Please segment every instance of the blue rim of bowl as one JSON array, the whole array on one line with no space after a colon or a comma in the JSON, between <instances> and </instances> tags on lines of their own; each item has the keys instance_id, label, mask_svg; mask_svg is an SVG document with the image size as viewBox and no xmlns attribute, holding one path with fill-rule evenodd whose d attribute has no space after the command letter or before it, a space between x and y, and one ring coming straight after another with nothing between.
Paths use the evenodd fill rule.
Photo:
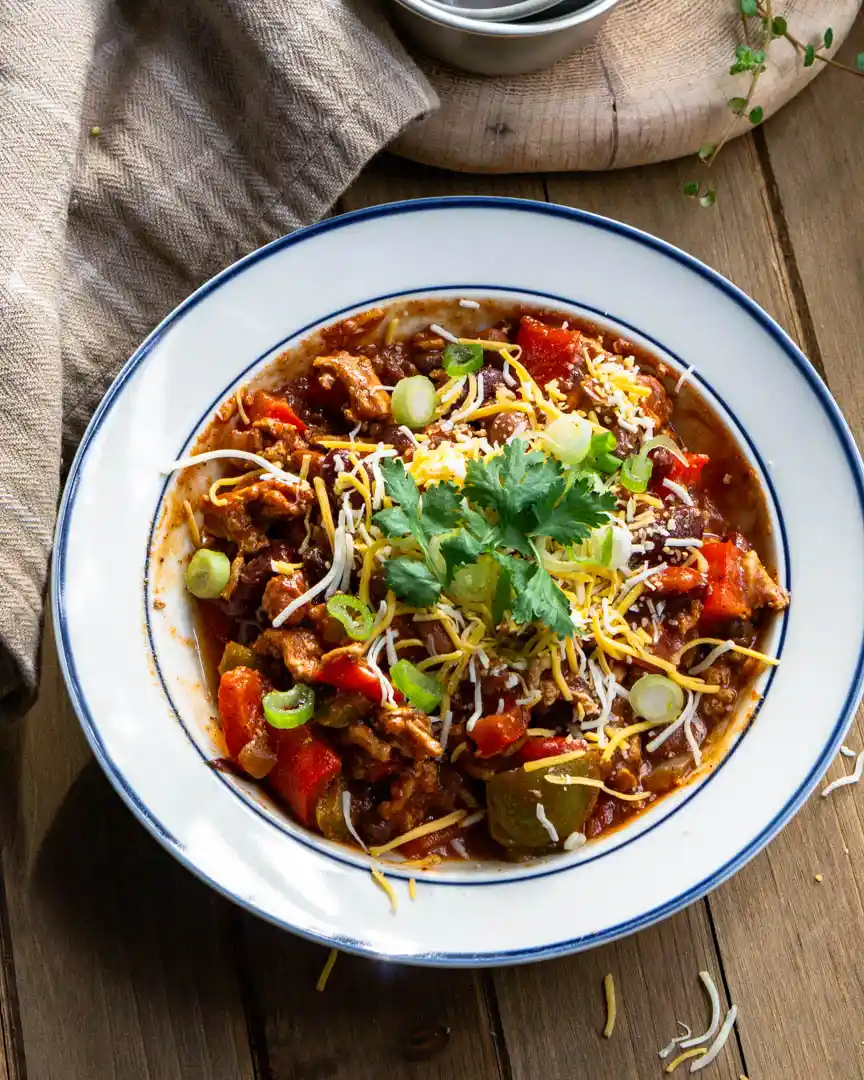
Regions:
<instances>
[{"instance_id":1,"label":"blue rim of bowl","mask_svg":"<svg viewBox=\"0 0 864 1080\"><path fill-rule=\"evenodd\" d=\"M329 313L282 338L246 366L210 403L173 457L175 461L187 456L193 443L218 409L250 372L267 361L272 361L291 343L299 344L311 330L329 325L348 314L390 301L424 297L444 292L455 295L508 294L548 302L613 325L619 330L636 335L673 360L683 374L687 367L684 360L645 332L609 312L560 295L516 286L456 283L373 296ZM622 850L672 819L708 786L732 758L757 715L778 670L772 666L744 728L710 774L691 784L686 795L670 810L659 812L668 800L662 800L646 813L657 810L645 827L637 830L634 823L623 832L630 834L622 842L576 862L557 857L539 864L535 870L508 877L472 874L468 877L433 877L424 873L424 884L451 887L475 887L533 880L581 867ZM204 763L211 761L192 735L168 686L155 643L152 622L152 558L156 535L165 499L175 474L169 474L163 483L152 514L143 569L145 625L153 665L171 712ZM243 790L231 776L216 770L216 777L257 816L286 836L321 855L366 874L369 870L369 859L347 847L340 848L322 843L315 835L299 826L283 824ZM779 499L766 464L747 431L723 397L695 370L689 377L691 382L706 390L715 404L725 413L724 422L734 427L733 437L746 445L757 465L779 526L785 587L790 588L791 554ZM779 632L776 636L776 658L782 655L788 624L788 612L778 618ZM411 875L396 863L386 867L390 876L406 879Z\"/></svg>"},{"instance_id":2,"label":"blue rim of bowl","mask_svg":"<svg viewBox=\"0 0 864 1080\"><path fill-rule=\"evenodd\" d=\"M827 416L850 468L858 496L860 514L864 519L864 468L846 421L818 373L782 328L739 288L691 255L634 227L581 210L536 201L484 196L459 196L404 201L359 210L306 227L254 251L201 286L161 322L126 362L95 412L75 456L59 508L52 567L51 601L61 669L78 718L93 752L115 789L144 825L181 863L227 898L276 925L321 944L365 955L408 963L448 967L497 966L562 956L599 945L645 928L696 901L729 878L764 847L801 807L836 753L853 716L864 687L864 639L860 645L854 675L831 735L807 776L773 819L735 856L698 883L660 906L601 932L543 946L484 953L437 953L387 954L358 939L312 933L279 920L222 886L196 866L170 831L150 814L105 750L78 680L65 609L63 588L68 527L88 447L127 380L145 360L152 348L184 314L217 288L257 262L319 234L349 226L355 222L423 211L484 208L552 216L611 232L649 248L698 274L736 303L773 339L807 382ZM521 879L506 882L513 889L522 883Z\"/></svg>"}]
</instances>

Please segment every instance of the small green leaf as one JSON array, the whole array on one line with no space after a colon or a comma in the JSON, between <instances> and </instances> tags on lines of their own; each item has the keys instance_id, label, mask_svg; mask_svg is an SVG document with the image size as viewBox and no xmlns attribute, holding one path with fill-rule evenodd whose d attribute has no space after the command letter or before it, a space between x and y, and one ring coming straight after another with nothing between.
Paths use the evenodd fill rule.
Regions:
<instances>
[{"instance_id":1,"label":"small green leaf","mask_svg":"<svg viewBox=\"0 0 864 1080\"><path fill-rule=\"evenodd\" d=\"M441 594L441 585L423 561L415 561L406 557L394 558L389 559L385 565L385 574L387 586L401 599L412 605L423 607L433 604Z\"/></svg>"},{"instance_id":2,"label":"small green leaf","mask_svg":"<svg viewBox=\"0 0 864 1080\"><path fill-rule=\"evenodd\" d=\"M782 37L787 33L788 29L787 20L781 16L773 18L772 25L772 35L775 37Z\"/></svg>"},{"instance_id":3,"label":"small green leaf","mask_svg":"<svg viewBox=\"0 0 864 1080\"><path fill-rule=\"evenodd\" d=\"M856 61L856 66L859 71L864 71L864 52L857 54Z\"/></svg>"},{"instance_id":4,"label":"small green leaf","mask_svg":"<svg viewBox=\"0 0 864 1080\"><path fill-rule=\"evenodd\" d=\"M698 151L698 157L704 162L710 159L714 153L716 148L710 144L703 144Z\"/></svg>"},{"instance_id":5,"label":"small green leaf","mask_svg":"<svg viewBox=\"0 0 864 1080\"><path fill-rule=\"evenodd\" d=\"M716 194L714 190L708 189L699 199L700 205L705 208L710 208L715 206L716 202Z\"/></svg>"},{"instance_id":6,"label":"small green leaf","mask_svg":"<svg viewBox=\"0 0 864 1080\"><path fill-rule=\"evenodd\" d=\"M766 56L765 50L758 49L752 51L752 58L754 66L758 66L764 63Z\"/></svg>"},{"instance_id":7,"label":"small green leaf","mask_svg":"<svg viewBox=\"0 0 864 1080\"><path fill-rule=\"evenodd\" d=\"M728 100L727 104L730 110L737 115L741 115L746 107L747 103L746 99L743 97L734 97Z\"/></svg>"},{"instance_id":8,"label":"small green leaf","mask_svg":"<svg viewBox=\"0 0 864 1080\"><path fill-rule=\"evenodd\" d=\"M754 17L758 15L758 7L757 0L740 0L740 10L742 15L749 17Z\"/></svg>"},{"instance_id":9,"label":"small green leaf","mask_svg":"<svg viewBox=\"0 0 864 1080\"><path fill-rule=\"evenodd\" d=\"M764 116L764 111L761 106L757 106L749 112L749 119L752 125L759 125L762 121Z\"/></svg>"},{"instance_id":10,"label":"small green leaf","mask_svg":"<svg viewBox=\"0 0 864 1080\"><path fill-rule=\"evenodd\" d=\"M805 48L803 65L808 68L813 65L815 61L815 48L811 45L807 45Z\"/></svg>"},{"instance_id":11,"label":"small green leaf","mask_svg":"<svg viewBox=\"0 0 864 1080\"><path fill-rule=\"evenodd\" d=\"M826 49L830 49L834 42L834 33L833 28L829 27L824 33L823 42L823 47Z\"/></svg>"},{"instance_id":12,"label":"small green leaf","mask_svg":"<svg viewBox=\"0 0 864 1080\"><path fill-rule=\"evenodd\" d=\"M685 182L682 189L684 194L689 197L694 198L698 196L699 192L699 183L696 181L688 181L690 182Z\"/></svg>"}]
</instances>

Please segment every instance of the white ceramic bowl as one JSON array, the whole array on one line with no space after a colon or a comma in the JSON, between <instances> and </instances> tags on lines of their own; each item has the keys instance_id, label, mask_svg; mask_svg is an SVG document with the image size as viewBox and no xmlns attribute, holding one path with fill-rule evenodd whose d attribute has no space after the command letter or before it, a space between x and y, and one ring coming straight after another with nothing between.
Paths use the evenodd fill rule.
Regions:
<instances>
[{"instance_id":1,"label":"white ceramic bowl","mask_svg":"<svg viewBox=\"0 0 864 1080\"><path fill-rule=\"evenodd\" d=\"M381 206L323 222L256 251L202 287L161 324L130 359L97 410L73 464L60 510L53 570L53 609L61 660L69 691L92 749L119 793L148 829L185 865L236 902L286 928L339 948L416 963L448 965L506 964L578 951L644 927L696 900L750 859L798 809L835 754L861 694L864 626L864 474L844 419L811 366L779 327L733 285L679 250L636 230L580 211L520 200L453 198ZM668 797L623 829L576 851L522 866L449 865L420 877L416 903L408 900L405 872L390 873L401 902L397 916L371 880L369 859L302 830L253 787L206 766L216 749L179 566L151 562L151 545L164 529L165 464L182 455L222 400L274 355L322 324L392 296L508 297L565 309L620 330L676 367L694 366L694 381L730 426L763 482L774 527L780 581L791 588L792 608L775 624L769 646L782 661L762 687L767 693L757 717L720 765L706 778ZM159 577L164 608L154 604L153 578ZM830 612L831 632L818 632Z\"/></svg>"},{"instance_id":2,"label":"white ceramic bowl","mask_svg":"<svg viewBox=\"0 0 864 1080\"><path fill-rule=\"evenodd\" d=\"M427 0L433 8L439 8L447 13L477 20L512 21L534 15L539 15L561 4L563 0L516 0L503 4L498 0L471 0L453 4L443 0Z\"/></svg>"},{"instance_id":3,"label":"white ceramic bowl","mask_svg":"<svg viewBox=\"0 0 864 1080\"><path fill-rule=\"evenodd\" d=\"M598 0L586 7L570 14L535 22L501 22L465 17L426 0L391 0L391 10L395 21L430 55L462 70L483 75L508 76L545 69L589 44L595 37L619 0Z\"/></svg>"}]
</instances>

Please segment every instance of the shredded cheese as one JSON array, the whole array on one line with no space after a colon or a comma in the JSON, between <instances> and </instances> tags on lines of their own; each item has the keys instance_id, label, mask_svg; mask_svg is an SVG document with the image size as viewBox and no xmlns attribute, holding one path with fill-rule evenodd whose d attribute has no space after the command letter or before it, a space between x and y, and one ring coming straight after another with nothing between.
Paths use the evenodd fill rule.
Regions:
<instances>
[{"instance_id":1,"label":"shredded cheese","mask_svg":"<svg viewBox=\"0 0 864 1080\"><path fill-rule=\"evenodd\" d=\"M684 1039L680 1043L682 1049L686 1049L708 1041L714 1036L720 1023L721 1013L721 1004L718 990L708 971L699 971L699 977L708 995L711 1008L711 1016L708 1029L701 1035Z\"/></svg>"},{"instance_id":2,"label":"shredded cheese","mask_svg":"<svg viewBox=\"0 0 864 1080\"><path fill-rule=\"evenodd\" d=\"M604 1038L610 1038L614 1030L617 1014L617 1007L614 980L612 973L608 973L604 978L604 988L607 1014L606 1023L603 1032Z\"/></svg>"},{"instance_id":3,"label":"shredded cheese","mask_svg":"<svg viewBox=\"0 0 864 1080\"><path fill-rule=\"evenodd\" d=\"M398 908L398 900L395 891L390 883L384 875L379 869L372 867L371 872L373 879L387 896L391 905L391 913L396 915Z\"/></svg>"},{"instance_id":4,"label":"shredded cheese","mask_svg":"<svg viewBox=\"0 0 864 1080\"><path fill-rule=\"evenodd\" d=\"M327 959L316 983L316 992L324 992L328 981L338 956L338 950L333 947L330 951Z\"/></svg>"},{"instance_id":5,"label":"shredded cheese","mask_svg":"<svg viewBox=\"0 0 864 1080\"><path fill-rule=\"evenodd\" d=\"M412 901L416 901L416 882L413 877L408 879L408 890L409 896Z\"/></svg>"},{"instance_id":6,"label":"shredded cheese","mask_svg":"<svg viewBox=\"0 0 864 1080\"><path fill-rule=\"evenodd\" d=\"M691 1074L697 1072L711 1064L723 1048L735 1023L737 1016L737 1006L733 1004L728 1011L715 1041L708 1049L706 1054L693 1064L690 1069Z\"/></svg>"},{"instance_id":7,"label":"shredded cheese","mask_svg":"<svg viewBox=\"0 0 864 1080\"><path fill-rule=\"evenodd\" d=\"M247 451L227 449L217 449L179 459L173 462L162 471L170 473L214 460L227 459L233 459L249 461L265 472L265 479L274 479L282 482L294 484L300 483L300 477L285 471L266 459L258 455Z\"/></svg>"},{"instance_id":8,"label":"shredded cheese","mask_svg":"<svg viewBox=\"0 0 864 1080\"><path fill-rule=\"evenodd\" d=\"M244 425L249 426L251 420L245 410L242 399L242 391L240 387L235 392L235 400L239 417Z\"/></svg>"},{"instance_id":9,"label":"shredded cheese","mask_svg":"<svg viewBox=\"0 0 864 1080\"><path fill-rule=\"evenodd\" d=\"M685 1051L676 1057L665 1069L666 1073L672 1073L684 1062L692 1058L698 1058L704 1056L708 1051L704 1048L699 1049L693 1049Z\"/></svg>"},{"instance_id":10,"label":"shredded cheese","mask_svg":"<svg viewBox=\"0 0 864 1080\"><path fill-rule=\"evenodd\" d=\"M196 549L202 546L202 541L201 534L190 502L187 498L183 503L190 535L193 543Z\"/></svg>"},{"instance_id":11,"label":"shredded cheese","mask_svg":"<svg viewBox=\"0 0 864 1080\"><path fill-rule=\"evenodd\" d=\"M629 802L639 802L652 797L652 792L628 793L622 793L606 786L601 780L588 777L552 774L543 777L544 781L561 786L573 786L578 785L594 787L613 797Z\"/></svg>"},{"instance_id":12,"label":"shredded cheese","mask_svg":"<svg viewBox=\"0 0 864 1080\"><path fill-rule=\"evenodd\" d=\"M408 842L463 822L467 815L467 810L457 810L435 821L425 823L394 839L383 845L375 846L369 849L371 855L377 857L401 846Z\"/></svg>"},{"instance_id":13,"label":"shredded cheese","mask_svg":"<svg viewBox=\"0 0 864 1080\"><path fill-rule=\"evenodd\" d=\"M342 792L341 802L344 820L348 831L358 844L365 852L369 850L354 826L352 819L351 793L347 789Z\"/></svg>"},{"instance_id":14,"label":"shredded cheese","mask_svg":"<svg viewBox=\"0 0 864 1080\"><path fill-rule=\"evenodd\" d=\"M684 655L693 648L702 645L714 645L718 648L688 672L692 674L697 674L711 666L718 657L729 650L752 658L771 666L778 666L781 661L764 653L739 645L732 641L708 637L694 639L686 643L678 653L675 658L676 663L680 663Z\"/></svg>"},{"instance_id":15,"label":"shredded cheese","mask_svg":"<svg viewBox=\"0 0 864 1080\"><path fill-rule=\"evenodd\" d=\"M607 733L610 737L610 741L604 750L601 760L605 761L609 761L620 745L632 736L657 727L657 721L643 721L621 729L610 728Z\"/></svg>"},{"instance_id":16,"label":"shredded cheese","mask_svg":"<svg viewBox=\"0 0 864 1080\"><path fill-rule=\"evenodd\" d=\"M536 816L540 824L548 834L552 843L559 843L559 835L554 825L548 817L543 804L538 802L535 807Z\"/></svg>"},{"instance_id":17,"label":"shredded cheese","mask_svg":"<svg viewBox=\"0 0 864 1080\"><path fill-rule=\"evenodd\" d=\"M858 756L855 768L852 774L838 779L829 784L822 790L821 794L823 798L828 796L834 791L841 787L852 785L859 783L864 773L864 750Z\"/></svg>"},{"instance_id":18,"label":"shredded cheese","mask_svg":"<svg viewBox=\"0 0 864 1080\"><path fill-rule=\"evenodd\" d=\"M522 767L527 772L531 772L557 765L565 764L585 756L586 751L583 749L565 753L524 763Z\"/></svg>"}]
</instances>

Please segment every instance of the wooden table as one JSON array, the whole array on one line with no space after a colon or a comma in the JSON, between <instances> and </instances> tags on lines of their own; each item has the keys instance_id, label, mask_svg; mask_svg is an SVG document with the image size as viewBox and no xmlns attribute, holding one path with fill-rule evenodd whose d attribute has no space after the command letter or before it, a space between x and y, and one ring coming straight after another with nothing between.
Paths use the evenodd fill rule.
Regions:
<instances>
[{"instance_id":1,"label":"wooden table","mask_svg":"<svg viewBox=\"0 0 864 1080\"><path fill-rule=\"evenodd\" d=\"M3 893L0 902L0 1078L39 1080L355 1080L534 1080L646 1080L664 1075L656 1051L674 1032L676 1016L701 1022L704 1009L696 974L705 967L740 1011L737 1032L705 1077L781 1080L864 1077L864 866L863 791L849 788L826 801L815 797L763 854L709 898L643 933L578 957L517 969L472 972L407 969L340 956L325 994L313 990L327 952L253 919L212 892L170 858L131 817L89 755L61 683L49 630L41 701L23 726L0 734ZM715 210L702 210L678 193L697 170L691 161L611 174L486 178L433 172L384 157L362 176L343 200L343 209L424 195L481 193L546 199L615 217L660 235L706 261L750 293L792 333L824 376L859 438L864 434L864 388L859 374L864 334L864 84L829 71L766 127L726 148L713 171L720 199ZM425 1060L411 1060L407 1041L419 1028L449 1027L445 1045ZM618 1026L610 1041L600 1037L604 1016L601 981L613 971L621 998ZM860 20L844 57L864 49L864 20ZM864 746L860 721L848 742Z\"/></svg>"}]
</instances>

